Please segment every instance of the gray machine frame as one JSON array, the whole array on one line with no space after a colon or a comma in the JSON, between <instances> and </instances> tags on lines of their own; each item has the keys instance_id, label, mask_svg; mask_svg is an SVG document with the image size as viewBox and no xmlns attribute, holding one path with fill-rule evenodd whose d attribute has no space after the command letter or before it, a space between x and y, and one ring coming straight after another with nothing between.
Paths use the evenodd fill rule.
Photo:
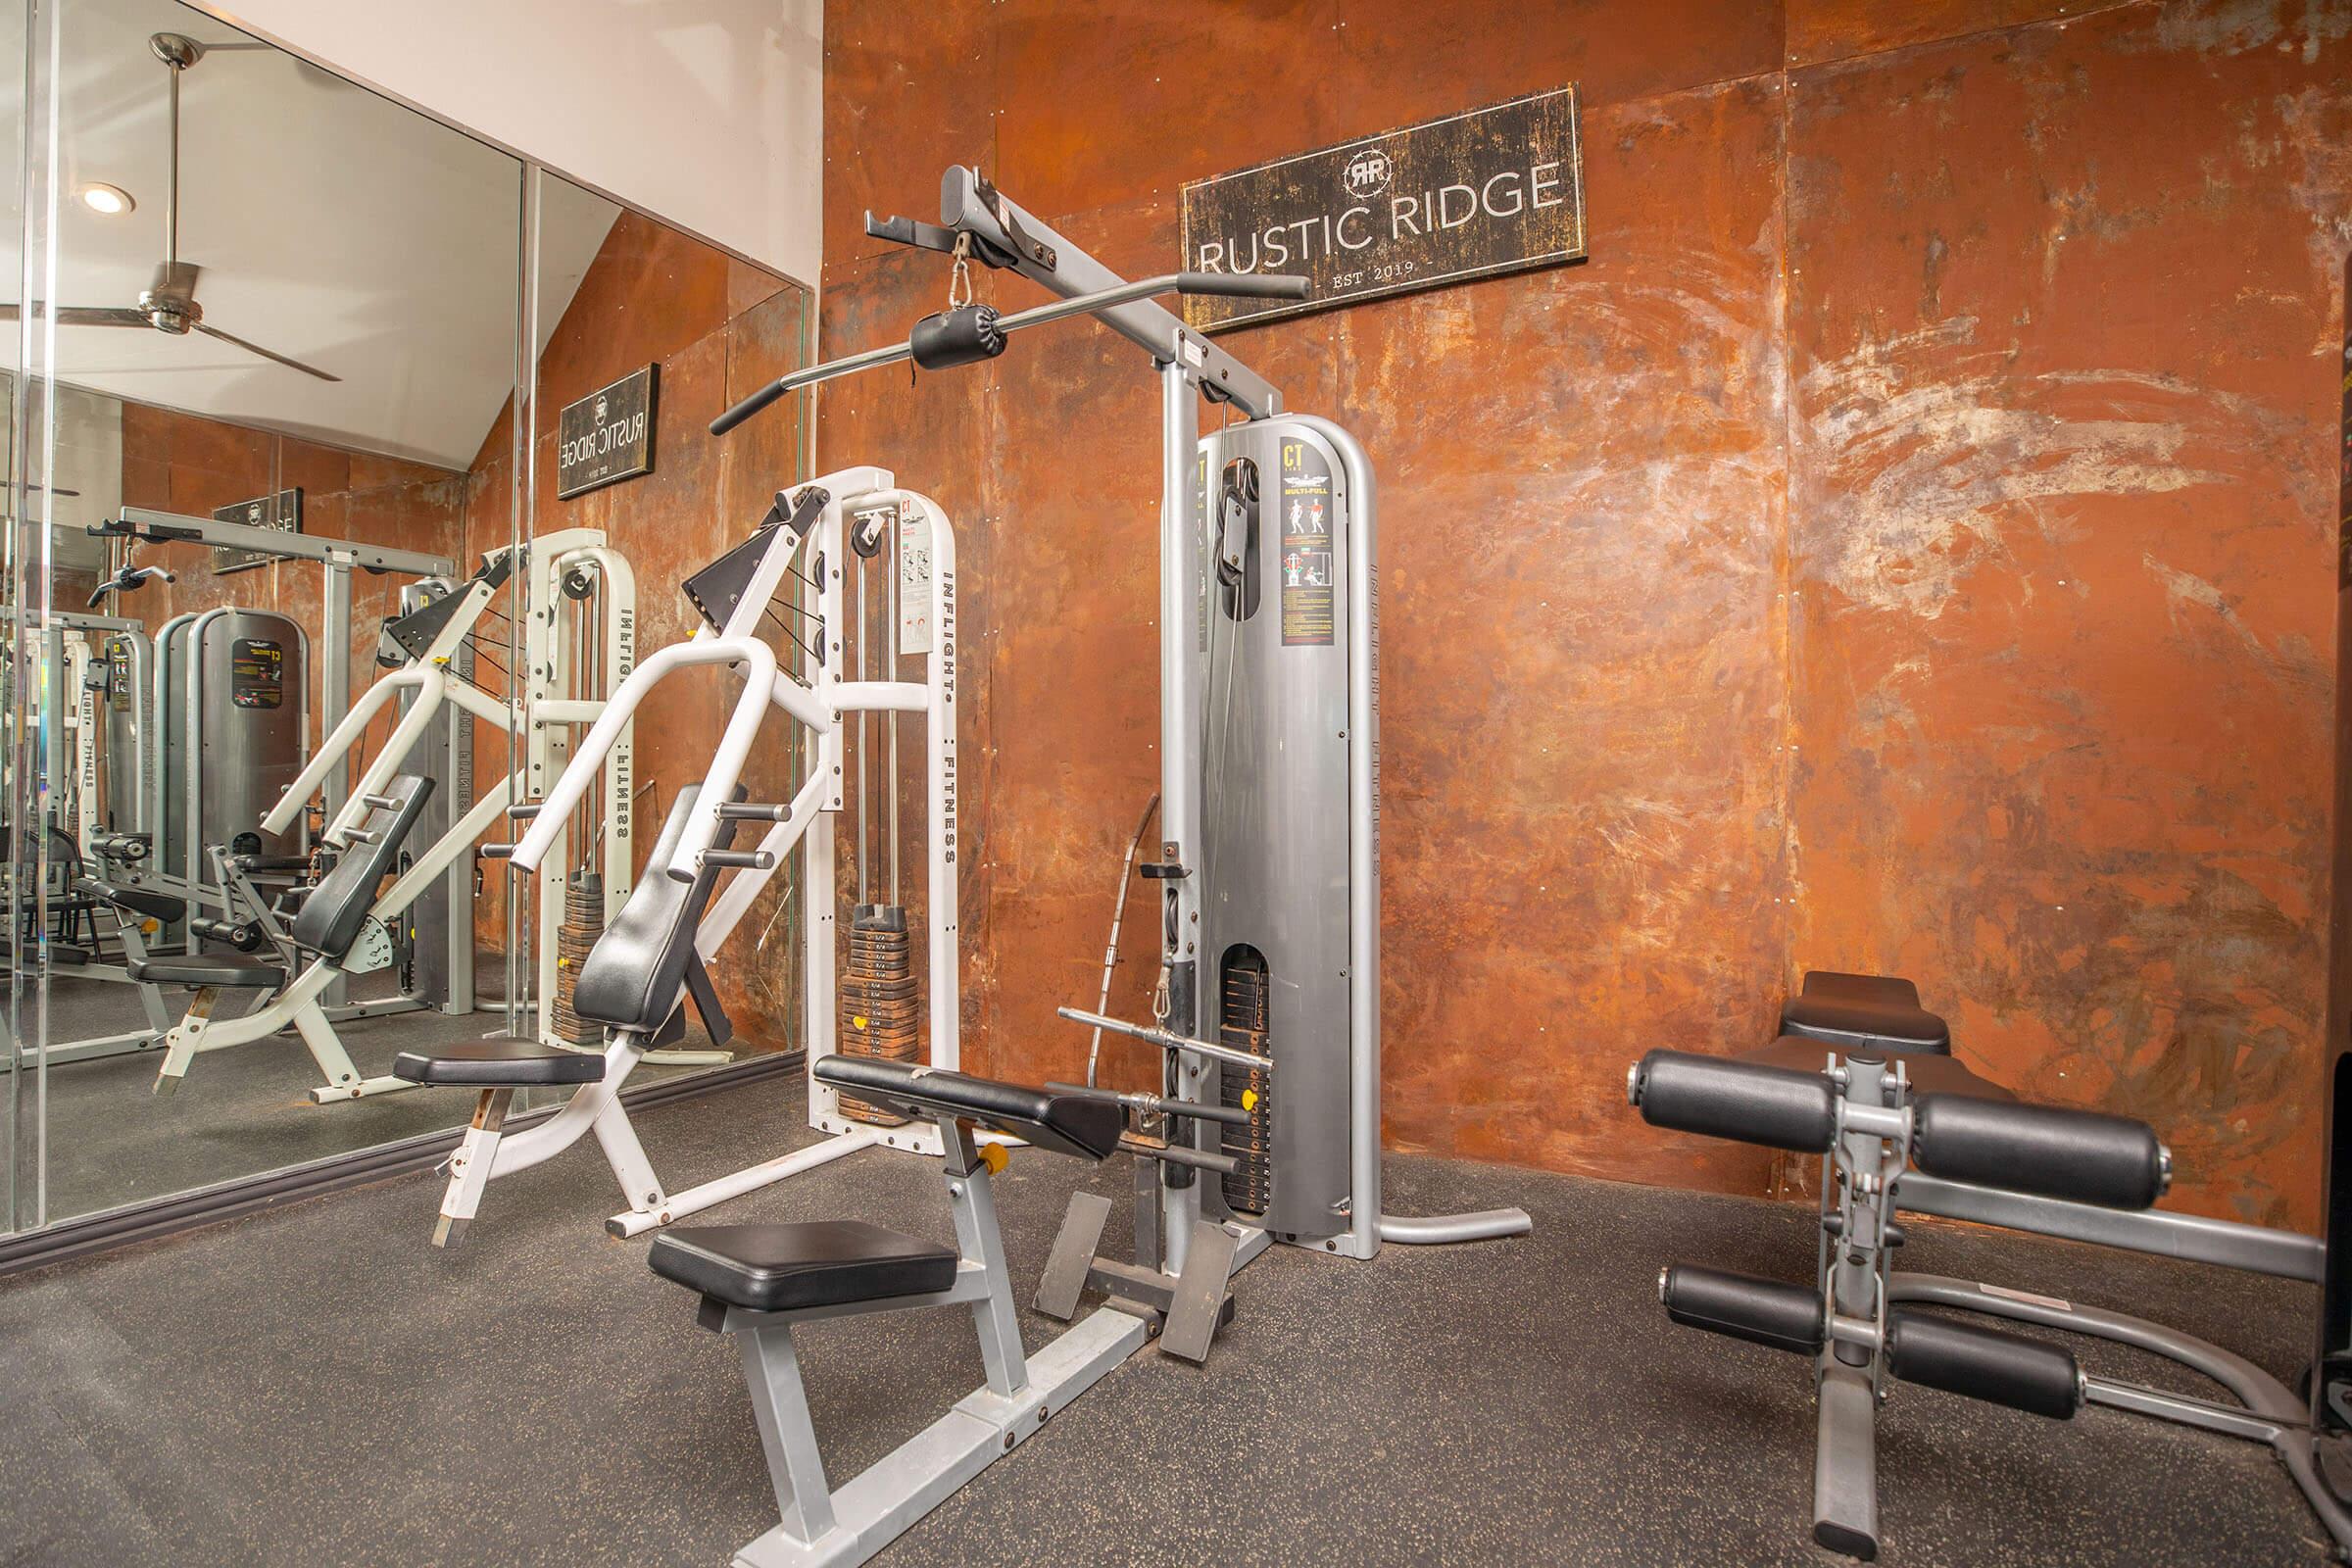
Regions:
<instances>
[{"instance_id":1,"label":"gray machine frame","mask_svg":"<svg viewBox=\"0 0 2352 1568\"><path fill-rule=\"evenodd\" d=\"M1327 419L1287 414L1280 389L1150 297L1186 288L1216 292L1303 292L1302 279L1172 274L1134 282L1121 276L1004 195L973 168L952 167L943 174L941 223L866 218L869 234L1017 272L1061 300L985 322L999 333L1087 314L1146 351L1161 382L1161 439L1159 548L1161 833L1166 1016L1145 1026L1065 1006L1061 1015L1142 1040L1162 1050L1161 1099L1184 1106L1215 1103L1221 1067L1238 1059L1275 1074L1276 1160L1293 1145L1344 1150L1344 1190L1323 1200L1320 1215L1284 1216L1288 1228L1233 1214L1199 1176L1217 1162L1215 1120L1195 1118L1166 1138L1175 1157L1137 1162L1136 1265L1124 1270L1098 1257L1081 1279L1133 1297L1140 1289L1163 1310L1181 1297L1221 1303L1227 1277L1278 1239L1325 1252L1369 1259L1383 1243L1453 1243L1524 1233L1531 1222L1519 1209L1417 1219L1384 1216L1381 1201L1376 610L1377 490L1369 463L1352 436ZM1201 895L1210 843L1202 806L1211 784L1203 731L1211 563L1205 478L1226 450L1284 437L1311 442L1325 455L1349 509L1344 602L1346 829L1345 1037L1283 1043L1294 1074L1345 1092L1284 1096L1274 1061L1202 1040L1200 960L1214 939ZM786 374L714 423L720 432L784 392L916 356L912 340ZM1048 1278L1066 1283L1102 1225L1091 1207L1073 1205ZM1237 410L1245 422L1202 437L1199 409L1203 398ZM1321 916L1328 889L1292 889L1300 921ZM1269 789L1273 781L1256 777L1240 787ZM1262 542L1278 551L1278 528Z\"/></svg>"},{"instance_id":2,"label":"gray machine frame","mask_svg":"<svg viewBox=\"0 0 2352 1568\"><path fill-rule=\"evenodd\" d=\"M1039 1431L1049 1418L1141 1348L1152 1331L1148 1319L1113 1305L1100 1308L1032 1356L1025 1352L993 1194L992 1171L968 1124L949 1113L934 1119L946 1152L942 1162L957 1239L958 1264L953 1285L947 1291L771 1312L727 1306L714 1326L736 1337L781 1522L735 1553L736 1568L844 1568L865 1561L998 1459ZM791 1333L796 1325L847 1315L947 1305L969 1306L985 1368L985 1382L939 1419L836 1491L826 1479Z\"/></svg>"}]
</instances>

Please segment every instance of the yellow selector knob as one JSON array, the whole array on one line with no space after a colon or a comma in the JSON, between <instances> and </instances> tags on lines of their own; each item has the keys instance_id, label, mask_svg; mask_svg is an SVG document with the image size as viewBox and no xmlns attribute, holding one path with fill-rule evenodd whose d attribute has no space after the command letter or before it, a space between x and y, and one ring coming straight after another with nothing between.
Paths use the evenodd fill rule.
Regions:
<instances>
[{"instance_id":1,"label":"yellow selector knob","mask_svg":"<svg viewBox=\"0 0 2352 1568\"><path fill-rule=\"evenodd\" d=\"M1259 1102L1259 1097L1256 1091L1250 1089L1244 1089L1241 1099L1241 1107L1246 1111L1255 1111Z\"/></svg>"},{"instance_id":2,"label":"yellow selector knob","mask_svg":"<svg viewBox=\"0 0 2352 1568\"><path fill-rule=\"evenodd\" d=\"M982 1147L980 1152L981 1161L991 1173L1001 1173L1008 1163L1008 1154L1004 1145L991 1143Z\"/></svg>"}]
</instances>

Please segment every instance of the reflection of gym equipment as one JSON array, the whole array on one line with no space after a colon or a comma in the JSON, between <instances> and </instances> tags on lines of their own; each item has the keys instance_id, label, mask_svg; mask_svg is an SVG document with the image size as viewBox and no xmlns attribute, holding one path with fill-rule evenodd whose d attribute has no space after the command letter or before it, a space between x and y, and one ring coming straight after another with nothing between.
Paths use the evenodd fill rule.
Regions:
<instances>
[{"instance_id":1,"label":"reflection of gym equipment","mask_svg":"<svg viewBox=\"0 0 2352 1568\"><path fill-rule=\"evenodd\" d=\"M782 1521L737 1552L736 1563L763 1567L861 1563L1018 1444L1144 1345L1152 1327L1139 1308L1107 1303L1033 1354L1025 1353L992 1191L1004 1151L977 1145L975 1131L1097 1163L1120 1148L1122 1112L1115 1103L1086 1094L1052 1092L886 1060L826 1055L811 1066L814 1081L926 1123L945 1148L943 1167L957 1244L952 1249L853 1219L680 1229L658 1238L647 1255L652 1270L698 1293L702 1325L736 1337ZM986 1383L900 1447L837 1490L829 1486L802 1382L794 1326L837 1316L946 1305L968 1305L980 1347Z\"/></svg>"},{"instance_id":2,"label":"reflection of gym equipment","mask_svg":"<svg viewBox=\"0 0 2352 1568\"><path fill-rule=\"evenodd\" d=\"M158 756L152 742L151 645L138 621L76 612L54 612L43 619L39 640L40 677L51 693L39 710L59 717L38 727L37 754L41 776L33 798L46 801L45 853L39 863L48 886L40 906L48 913L48 929L42 933L27 902L20 930L3 939L12 962L37 939L55 976L133 987L149 1026L146 1030L51 1044L45 1058L53 1064L142 1050L170 1026L172 1014L156 985L133 979L128 966L146 956L145 916L132 916L99 895L93 883L143 860L150 850L151 784ZM14 1070L15 1056L0 1053L0 1071ZM14 612L0 608L0 621L14 625Z\"/></svg>"},{"instance_id":3,"label":"reflection of gym equipment","mask_svg":"<svg viewBox=\"0 0 2352 1568\"><path fill-rule=\"evenodd\" d=\"M149 959L132 970L139 978L198 988L186 1016L166 1035L155 1092L172 1094L199 1054L264 1039L292 1026L328 1081L310 1093L315 1103L361 1098L410 1087L396 1078L363 1078L341 1044L320 1002L330 986L347 977L390 966L395 956L388 927L472 839L450 836L420 857L378 898L377 889L400 865L406 842L434 787L431 779L403 774L355 799L360 810L343 824L346 846L330 870L311 889L271 956L196 952ZM212 1011L222 989L273 992L263 1004L235 1020L214 1020ZM476 835L495 813L466 819ZM224 873L232 858L220 858Z\"/></svg>"},{"instance_id":4,"label":"reflection of gym equipment","mask_svg":"<svg viewBox=\"0 0 2352 1568\"><path fill-rule=\"evenodd\" d=\"M1936 1215L2301 1280L2321 1278L2322 1245L2299 1234L2150 1209L2171 1179L2171 1158L2148 1126L2128 1118L2024 1103L1955 1060L1944 1021L1924 1011L1909 980L1813 972L1784 1010L1780 1040L1734 1060L1654 1050L1631 1071L1628 1095L1650 1124L1823 1156L1822 1239L1811 1287L1683 1264L1661 1271L1660 1296L1674 1321L1812 1357L1818 1397L1813 1537L1820 1545L1870 1560L1880 1544L1874 1420L1889 1377L2064 1420L2090 1403L2271 1445L2341 1552L2352 1548L2352 1515L2325 1488L2305 1400L2241 1356L2156 1323L2078 1302L1947 1277L1892 1270L1900 1211ZM2232 1403L2085 1372L2062 1345L1982 1327L1919 1307L1967 1311L2126 1345L2194 1371L2229 1391Z\"/></svg>"},{"instance_id":5,"label":"reflection of gym equipment","mask_svg":"<svg viewBox=\"0 0 2352 1568\"><path fill-rule=\"evenodd\" d=\"M1169 291L1301 298L1301 278L1185 273L1129 283L1007 199L974 170L951 167L943 178L941 223L867 218L868 234L952 256L959 279L969 260L1021 274L1063 298L1011 316L964 303L919 321L906 342L786 374L726 412L710 428L721 433L791 390L902 360L934 369L996 358L1015 330L1090 314L1148 353L1162 384L1161 726L1163 855L1144 872L1162 886L1162 977L1152 1025L1063 1007L1062 1015L1146 1042L1161 1051L1159 1094L1127 1099L1152 1161L1139 1160L1135 1263L1097 1255L1108 1203L1077 1194L1050 1263L1040 1308L1066 1316L1089 1286L1168 1310L1181 1302L1224 1302L1227 1276L1275 1240L1361 1259L1387 1242L1443 1243L1517 1234L1529 1225L1519 1210L1415 1220L1384 1216L1380 1203L1374 479L1361 448L1330 420L1283 413L1280 391L1150 298ZM1320 506L1336 564L1327 586L1283 584L1277 509L1296 498ZM1200 436L1200 398L1236 409L1243 420ZM1205 1354L1206 1332L1180 1337L1184 1353Z\"/></svg>"},{"instance_id":6,"label":"reflection of gym equipment","mask_svg":"<svg viewBox=\"0 0 2352 1568\"><path fill-rule=\"evenodd\" d=\"M705 968L796 844L802 852L804 889L834 888L834 816L843 809L843 716L870 710L924 714L927 730L930 1063L953 1068L957 1058L954 792L954 537L948 519L930 500L899 489L887 471L858 467L831 474L778 501L752 536L686 581L685 592L706 622L691 639L651 654L619 685L543 800L514 808L530 826L510 854L520 870L540 869L564 842L568 821L598 780L633 714L660 683L683 668L721 664L746 678L703 782L679 790L642 880L583 964L573 996L577 1013L611 1030L602 1058L536 1042L491 1041L401 1054L394 1073L416 1083L471 1086L481 1092L472 1123L453 1160L434 1241L443 1246L463 1234L491 1179L542 1162L594 1131L629 1205L608 1223L629 1236L869 1146L942 1152L935 1130L879 1128L848 1119L830 1084L811 1088L811 1123L834 1135L820 1144L673 1195L660 1185L618 1097L626 1076L650 1050L682 1038L687 996L719 1045L731 1032ZM931 576L914 588L938 628L921 682L848 680L840 658L846 515L891 509L928 534ZM789 804L748 804L736 786L770 710L781 710L812 735L808 775ZM809 1041L834 1039L837 954L833 898L811 899L804 928L806 1018ZM818 646L802 645L788 672L758 632L788 573L815 590L813 608L800 605ZM509 1138L502 1126L516 1088L578 1085L556 1115ZM735 849L735 830L746 821L771 824L755 850Z\"/></svg>"},{"instance_id":7,"label":"reflection of gym equipment","mask_svg":"<svg viewBox=\"0 0 2352 1568\"><path fill-rule=\"evenodd\" d=\"M174 617L160 630L152 707L160 758L147 809L156 829L152 861L95 890L124 918L156 918L182 951L149 953L130 967L136 979L196 988L187 1015L162 1033L158 1092L171 1092L197 1054L295 1028L328 1080L313 1097L321 1102L407 1087L389 1079L363 1080L333 1032L332 1021L442 1005L461 1012L472 1007L471 966L405 974L416 989L357 1004L343 1000L343 981L395 962L397 917L428 892L448 897L446 924L471 925L469 877L442 875L471 840L445 834L422 871L402 850L437 791L432 776L416 776L416 789L394 791L390 766L414 751L432 714L417 713L398 752L378 759L358 798L344 794L347 755L383 698L354 716L348 703L353 569L447 577L446 558L128 508L119 520L94 531L109 539L228 547L318 563L322 569L321 693L330 741L313 756L307 747L310 645L300 625L275 612L226 607ZM325 794L325 839L342 858L313 885L313 849L303 808L315 790ZM466 782L470 726L449 728L434 764L448 781ZM262 993L260 1004L233 1021L213 1016L222 990ZM374 821L375 842L357 838L363 813ZM475 833L505 805L503 799L479 810ZM503 725L506 709L485 699L486 716ZM380 902L375 883L396 872L400 878ZM177 920L165 919L168 899L179 903ZM368 864L376 870L362 888L355 881Z\"/></svg>"}]
</instances>

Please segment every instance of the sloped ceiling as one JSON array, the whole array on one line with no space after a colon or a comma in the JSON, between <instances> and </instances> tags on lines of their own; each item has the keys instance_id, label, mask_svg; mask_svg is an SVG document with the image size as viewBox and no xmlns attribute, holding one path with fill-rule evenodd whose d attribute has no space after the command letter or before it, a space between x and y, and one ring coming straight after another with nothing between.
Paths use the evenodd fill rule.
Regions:
<instances>
[{"instance_id":1,"label":"sloped ceiling","mask_svg":"<svg viewBox=\"0 0 2352 1568\"><path fill-rule=\"evenodd\" d=\"M514 384L523 175L515 160L169 0L76 0L60 13L60 202L56 299L61 305L130 306L148 283L166 243L169 74L149 49L150 34L174 30L214 47L182 76L180 257L204 267L196 294L209 323L338 374L330 385L204 336L174 337L142 328L57 327L56 375L82 387L342 445L458 468L467 466ZM539 243L539 342L553 329L617 213L610 203L550 179ZM138 204L127 216L99 216L72 196L91 180L124 188Z\"/></svg>"}]
</instances>

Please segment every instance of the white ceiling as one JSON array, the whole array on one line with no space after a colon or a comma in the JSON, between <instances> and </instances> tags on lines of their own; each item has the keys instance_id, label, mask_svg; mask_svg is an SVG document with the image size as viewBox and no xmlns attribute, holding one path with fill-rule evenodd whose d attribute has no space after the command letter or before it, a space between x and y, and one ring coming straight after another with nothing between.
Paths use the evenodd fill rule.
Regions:
<instances>
[{"instance_id":1,"label":"white ceiling","mask_svg":"<svg viewBox=\"0 0 2352 1568\"><path fill-rule=\"evenodd\" d=\"M218 46L182 76L180 257L205 268L196 292L207 322L340 375L327 384L213 339L133 328L58 327L58 378L130 399L461 469L469 465L514 386L521 173L515 160L170 0L74 0L60 11L61 150L57 303L80 306L133 305L163 254L167 180L167 71L147 47L150 34L170 30ZM542 206L539 336L543 347L618 211L612 204L552 178ZM133 214L103 218L72 197L87 181L117 184L137 199Z\"/></svg>"}]
</instances>

